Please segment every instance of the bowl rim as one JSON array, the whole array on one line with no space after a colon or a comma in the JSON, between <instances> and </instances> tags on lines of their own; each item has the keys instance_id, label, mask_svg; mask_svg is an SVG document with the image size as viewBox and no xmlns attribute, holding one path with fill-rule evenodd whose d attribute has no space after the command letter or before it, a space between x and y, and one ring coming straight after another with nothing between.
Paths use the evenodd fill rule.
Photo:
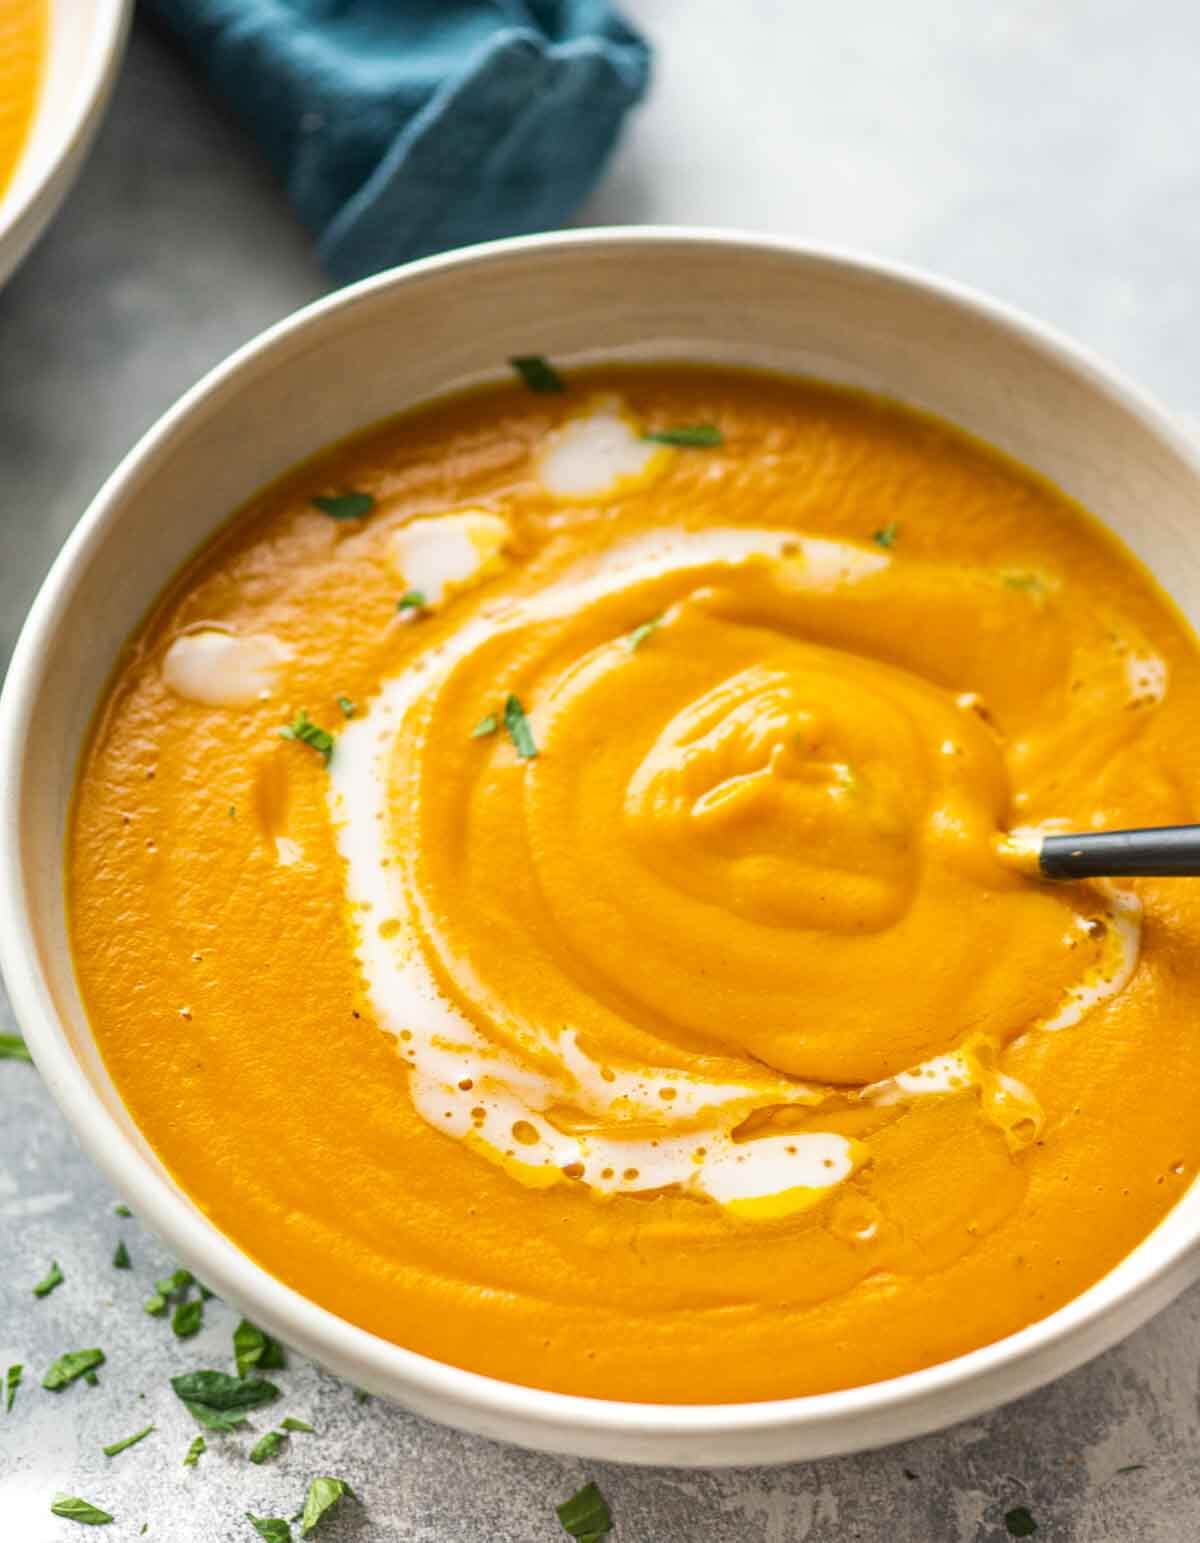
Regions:
<instances>
[{"instance_id":1,"label":"bowl rim","mask_svg":"<svg viewBox=\"0 0 1200 1543\"><path fill-rule=\"evenodd\" d=\"M1060 365L1135 419L1178 457L1200 484L1200 454L1149 394L1054 328L960 283L846 249L740 230L666 225L599 227L513 238L460 248L394 268L327 294L267 328L213 367L149 428L111 473L69 535L40 587L19 635L0 698L0 969L41 1076L86 1152L134 1209L204 1279L290 1345L370 1388L404 1402L405 1390L430 1405L447 1404L487 1424L506 1416L553 1441L554 1433L590 1436L727 1438L896 1417L895 1430L836 1444L836 1450L858 1449L924 1433L1030 1391L1106 1349L1158 1310L1187 1280L1171 1280L1200 1248L1200 1226L1135 1261L1157 1229L1092 1286L1046 1317L976 1350L901 1376L832 1392L743 1403L669 1404L606 1399L554 1392L471 1372L397 1345L336 1315L270 1274L196 1209L145 1156L138 1155L94 1090L67 1039L38 960L31 906L26 903L18 807L25 768L25 741L60 617L93 553L110 538L128 489L165 456L193 419L236 390L255 365L300 333L319 332L329 318L433 274L481 267L530 252L685 244L833 266L923 292L973 319L998 327ZM1051 1366L1047 1352L1064 1351Z\"/></svg>"},{"instance_id":2,"label":"bowl rim","mask_svg":"<svg viewBox=\"0 0 1200 1543\"><path fill-rule=\"evenodd\" d=\"M133 0L94 0L92 23L82 69L71 94L70 108L31 163L32 137L44 103L45 77L56 41L78 19L68 14L71 0L46 0L47 23L45 47L33 116L8 185L0 190L0 262L10 241L16 250L14 266L26 255L24 231L28 224L30 246L65 194L98 127L117 76L133 13Z\"/></svg>"}]
</instances>

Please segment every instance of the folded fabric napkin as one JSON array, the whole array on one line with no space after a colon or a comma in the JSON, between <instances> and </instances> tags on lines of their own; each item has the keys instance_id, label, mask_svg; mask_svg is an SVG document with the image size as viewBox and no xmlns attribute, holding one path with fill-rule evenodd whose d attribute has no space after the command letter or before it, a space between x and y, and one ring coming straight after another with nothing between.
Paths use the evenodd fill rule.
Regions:
<instances>
[{"instance_id":1,"label":"folded fabric napkin","mask_svg":"<svg viewBox=\"0 0 1200 1543\"><path fill-rule=\"evenodd\" d=\"M604 0L143 0L146 9L180 39L207 79L249 127L317 242L323 264L345 282L413 257L475 241L561 225L593 185L615 140L624 114L643 95L649 76L649 48Z\"/></svg>"}]
</instances>

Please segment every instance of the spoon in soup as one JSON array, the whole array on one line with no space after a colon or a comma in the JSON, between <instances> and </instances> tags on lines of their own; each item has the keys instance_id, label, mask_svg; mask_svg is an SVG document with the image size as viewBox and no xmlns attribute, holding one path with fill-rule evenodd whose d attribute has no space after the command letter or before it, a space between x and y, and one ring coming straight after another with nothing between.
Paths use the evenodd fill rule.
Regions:
<instances>
[{"instance_id":1,"label":"spoon in soup","mask_svg":"<svg viewBox=\"0 0 1200 1543\"><path fill-rule=\"evenodd\" d=\"M1200 825L1193 824L1136 829L1048 835L1016 832L1002 838L996 847L1001 857L1028 875L1057 880L1105 877L1200 876Z\"/></svg>"}]
</instances>

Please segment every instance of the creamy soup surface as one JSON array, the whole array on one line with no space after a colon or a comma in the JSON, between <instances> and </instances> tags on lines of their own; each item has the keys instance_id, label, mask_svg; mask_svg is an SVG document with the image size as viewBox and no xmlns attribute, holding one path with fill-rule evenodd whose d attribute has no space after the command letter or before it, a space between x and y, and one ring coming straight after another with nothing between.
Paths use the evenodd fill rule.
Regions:
<instances>
[{"instance_id":1,"label":"creamy soup surface","mask_svg":"<svg viewBox=\"0 0 1200 1543\"><path fill-rule=\"evenodd\" d=\"M545 1389L651 1401L746 1401L831 1390L904 1373L993 1341L1066 1303L1141 1240L1190 1184L1200 1148L1200 897L1179 880L1049 885L1023 875L1003 855L1006 833L1182 822L1200 817L1200 662L1195 639L1144 571L1087 515L1042 481L945 425L861 394L747 373L666 366L586 372L558 391L492 387L386 423L308 463L252 501L176 580L123 656L83 760L68 847L69 902L79 982L102 1052L126 1105L165 1164L216 1224L275 1276L355 1323L446 1362Z\"/></svg>"}]
</instances>

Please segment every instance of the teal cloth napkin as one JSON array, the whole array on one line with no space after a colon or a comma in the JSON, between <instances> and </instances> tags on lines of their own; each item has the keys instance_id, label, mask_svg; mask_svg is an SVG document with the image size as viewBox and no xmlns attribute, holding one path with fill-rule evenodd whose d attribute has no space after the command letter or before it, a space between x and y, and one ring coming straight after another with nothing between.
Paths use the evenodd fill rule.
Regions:
<instances>
[{"instance_id":1,"label":"teal cloth napkin","mask_svg":"<svg viewBox=\"0 0 1200 1543\"><path fill-rule=\"evenodd\" d=\"M650 64L649 48L605 0L143 0L144 8L181 41L209 82L244 121L284 184L294 208L315 237L324 266L343 283L414 257L475 241L554 227L564 222L596 181L626 113L647 88Z\"/></svg>"}]
</instances>

